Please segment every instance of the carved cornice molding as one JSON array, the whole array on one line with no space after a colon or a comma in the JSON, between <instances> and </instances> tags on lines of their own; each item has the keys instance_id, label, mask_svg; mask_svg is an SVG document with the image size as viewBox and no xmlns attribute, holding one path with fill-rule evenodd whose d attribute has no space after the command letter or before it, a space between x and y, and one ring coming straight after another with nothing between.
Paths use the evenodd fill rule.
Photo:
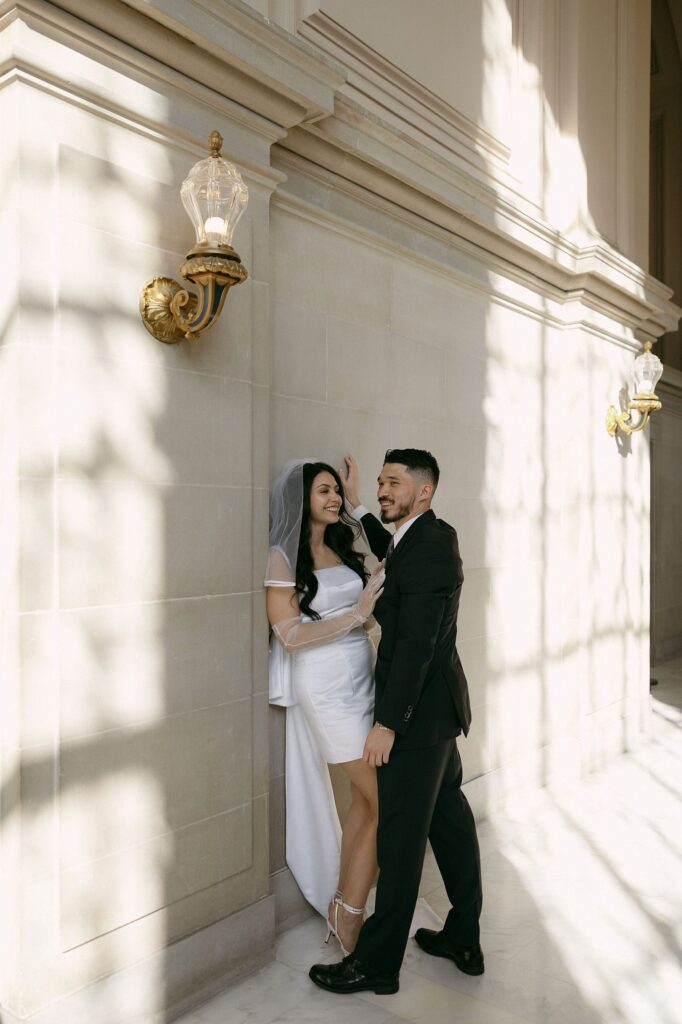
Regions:
<instances>
[{"instance_id":1,"label":"carved cornice molding","mask_svg":"<svg viewBox=\"0 0 682 1024\"><path fill-rule=\"evenodd\" d=\"M339 92L353 69L346 70L306 41L287 34L238 0L108 0L105 4L85 0L0 0L0 27L12 29L0 58L0 86L17 76L45 88L56 90L72 101L93 104L106 113L192 149L200 144L185 126L174 124L170 115L154 119L136 105L128 89L120 97L111 84L98 89L79 79L65 59L64 46L167 97L190 99L200 111L220 110L244 129L240 162L273 184L283 178L266 166L271 145L281 139L274 151L302 160L307 174L327 176L326 184L333 188L356 187L366 203L385 203L395 214L408 213L426 230L431 226L446 232L452 245L477 254L486 267L495 261L509 273L533 278L540 293L557 289L566 299L580 295L619 318L644 341L676 328L681 312L670 300L672 292L600 239L579 245L539 218L536 207L499 179L486 181L477 167L454 160ZM411 117L428 103L450 130L469 135L471 153L486 144L490 163L496 143L422 88L416 95ZM405 95L405 81L376 54L372 71ZM32 49L13 23L53 42L53 49L38 42ZM352 60L368 62L367 51L358 40ZM312 21L331 32L329 19L313 14ZM260 140L249 154L250 140ZM495 156L502 163L502 149Z\"/></svg>"},{"instance_id":2,"label":"carved cornice molding","mask_svg":"<svg viewBox=\"0 0 682 1024\"><path fill-rule=\"evenodd\" d=\"M542 324L548 324L562 331L577 329L634 352L640 351L638 329L643 317L625 312L620 304L614 305L585 288L565 289L542 280L512 263L461 239L454 240L450 231L395 206L388 200L369 196L365 190L347 181L333 180L333 176L289 153L277 154L277 165L287 171L288 180L286 190L278 189L273 195L273 203L279 210L386 254L392 254L412 261L417 254L420 266L459 284L468 291L480 292L496 302ZM333 213L320 202L302 197L293 190L304 179L337 192L383 213L398 227L391 233L367 227L361 213L352 219L347 210L343 214ZM453 264L453 249L461 255ZM436 241L436 250L430 243L430 239Z\"/></svg>"},{"instance_id":3,"label":"carved cornice molding","mask_svg":"<svg viewBox=\"0 0 682 1024\"><path fill-rule=\"evenodd\" d=\"M676 327L682 311L671 302L672 291L602 240L579 245L530 212L530 205L520 205L512 193L490 187L473 175L462 172L353 103L337 97L334 115L320 122L294 129L277 146L309 164L308 173L319 177L322 171L337 177L336 185L328 176L325 184L343 188L343 180L364 189L366 202L375 203L379 198L415 215L424 222L446 230L458 247L473 246L487 263L494 256L510 269L531 275L541 287L556 288L568 298L583 292L618 316L626 318L641 340L656 338ZM279 164L286 167L286 156Z\"/></svg>"},{"instance_id":4,"label":"carved cornice molding","mask_svg":"<svg viewBox=\"0 0 682 1024\"><path fill-rule=\"evenodd\" d=\"M417 141L421 140L449 159L474 168L485 178L505 173L511 155L508 147L342 26L323 11L318 10L299 22L298 34L309 40L348 69L348 77L341 89L342 94L368 110L376 112Z\"/></svg>"},{"instance_id":5,"label":"carved cornice molding","mask_svg":"<svg viewBox=\"0 0 682 1024\"><path fill-rule=\"evenodd\" d=\"M297 124L324 116L332 111L335 92L345 79L345 71L324 54L315 52L309 44L286 33L239 0L186 0L180 5L169 0L107 0L106 4L87 0L1 0L0 5L0 25L5 27L15 19L23 20L49 35L66 30L74 42L102 44L104 38L128 49L127 59L135 52L138 61L148 67L154 62L156 75L166 74L172 79L179 74L196 83L285 129Z\"/></svg>"},{"instance_id":6,"label":"carved cornice molding","mask_svg":"<svg viewBox=\"0 0 682 1024\"><path fill-rule=\"evenodd\" d=\"M276 23L262 16L250 5L239 0L183 0L180 5L174 0L120 0L127 6L172 31L175 36L186 39L205 54L213 55L223 64L240 71L254 83L268 88L277 95L304 109L304 115L289 122L276 121L285 127L324 116L332 110L335 93L346 79L346 69L313 46L281 29ZM58 0L59 4L77 2L86 8L90 7L89 0Z\"/></svg>"}]
</instances>

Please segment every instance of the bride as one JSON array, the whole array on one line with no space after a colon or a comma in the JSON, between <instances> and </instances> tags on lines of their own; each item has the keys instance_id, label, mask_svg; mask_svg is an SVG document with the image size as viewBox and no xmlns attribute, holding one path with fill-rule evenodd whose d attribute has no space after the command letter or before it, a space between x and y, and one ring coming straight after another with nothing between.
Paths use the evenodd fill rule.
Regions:
<instances>
[{"instance_id":1,"label":"bride","mask_svg":"<svg viewBox=\"0 0 682 1024\"><path fill-rule=\"evenodd\" d=\"M287 708L286 749L287 862L304 896L328 921L327 941L333 932L345 953L353 952L362 923L366 899L377 874L376 831L378 812L376 770L362 760L365 740L372 727L374 701L373 648L364 628L381 593L384 574L381 565L369 576L364 567L364 556L352 548L358 526L345 514L343 486L337 471L327 464L311 460L296 460L286 465L272 489L268 564L265 579L268 618L272 628L269 665L270 702ZM341 831L333 796L327 764L339 764L350 781L352 802Z\"/></svg>"}]
</instances>

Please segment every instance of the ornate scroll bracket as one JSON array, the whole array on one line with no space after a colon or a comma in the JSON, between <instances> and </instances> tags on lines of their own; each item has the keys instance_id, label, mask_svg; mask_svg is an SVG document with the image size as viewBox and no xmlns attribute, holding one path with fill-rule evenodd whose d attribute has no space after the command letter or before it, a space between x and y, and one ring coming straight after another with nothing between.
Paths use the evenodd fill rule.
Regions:
<instances>
[{"instance_id":1,"label":"ornate scroll bracket","mask_svg":"<svg viewBox=\"0 0 682 1024\"><path fill-rule=\"evenodd\" d=\"M185 339L194 339L214 325L220 315L228 292L231 287L244 281L248 275L236 253L230 256L210 250L202 253L195 249L188 254L186 261L181 268L182 277L192 282L198 289L199 295L193 294L172 278L160 276L156 277L145 286L140 297L140 312L145 327L156 339L166 344L176 344Z\"/></svg>"},{"instance_id":2,"label":"ornate scroll bracket","mask_svg":"<svg viewBox=\"0 0 682 1024\"><path fill-rule=\"evenodd\" d=\"M628 404L628 408L619 413L614 405L610 405L607 411L606 426L609 435L614 436L619 429L628 436L643 429L647 425L651 413L662 408L662 404L656 395L652 393L638 395ZM638 419L633 423L630 409L638 412Z\"/></svg>"}]
</instances>

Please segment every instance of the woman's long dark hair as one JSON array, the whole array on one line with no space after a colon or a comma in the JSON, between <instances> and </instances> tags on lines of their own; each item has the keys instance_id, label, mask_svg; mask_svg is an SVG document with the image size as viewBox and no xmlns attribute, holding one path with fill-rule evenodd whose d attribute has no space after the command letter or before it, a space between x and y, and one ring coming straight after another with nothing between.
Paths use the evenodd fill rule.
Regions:
<instances>
[{"instance_id":1,"label":"woman's long dark hair","mask_svg":"<svg viewBox=\"0 0 682 1024\"><path fill-rule=\"evenodd\" d=\"M314 462L303 465L303 504L296 572L296 587L299 597L299 606L302 613L315 620L321 617L310 606L317 593L318 582L314 572L314 566L309 537L310 515L310 496L313 483L316 477L323 472L331 474L338 485L341 505L339 522L327 525L324 536L324 543L332 549L342 562L359 576L364 584L369 576L364 567L365 555L354 550L353 543L360 534L360 529L355 521L346 512L344 506L344 491L342 481L335 469L329 465L321 462Z\"/></svg>"}]
</instances>

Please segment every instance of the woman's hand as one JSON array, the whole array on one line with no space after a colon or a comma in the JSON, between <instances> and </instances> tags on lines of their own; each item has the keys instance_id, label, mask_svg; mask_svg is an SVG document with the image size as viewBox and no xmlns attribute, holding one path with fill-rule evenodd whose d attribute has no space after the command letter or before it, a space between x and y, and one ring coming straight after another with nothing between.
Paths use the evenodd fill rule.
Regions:
<instances>
[{"instance_id":1,"label":"woman's hand","mask_svg":"<svg viewBox=\"0 0 682 1024\"><path fill-rule=\"evenodd\" d=\"M353 509L361 504L359 496L359 469L356 461L351 454L347 454L344 459L344 465L339 469L339 473L343 481L346 499Z\"/></svg>"},{"instance_id":2,"label":"woman's hand","mask_svg":"<svg viewBox=\"0 0 682 1024\"><path fill-rule=\"evenodd\" d=\"M358 611L366 620L370 617L379 598L383 592L383 586L385 578L385 572L384 563L380 562L373 571L365 587L357 605Z\"/></svg>"}]
</instances>

